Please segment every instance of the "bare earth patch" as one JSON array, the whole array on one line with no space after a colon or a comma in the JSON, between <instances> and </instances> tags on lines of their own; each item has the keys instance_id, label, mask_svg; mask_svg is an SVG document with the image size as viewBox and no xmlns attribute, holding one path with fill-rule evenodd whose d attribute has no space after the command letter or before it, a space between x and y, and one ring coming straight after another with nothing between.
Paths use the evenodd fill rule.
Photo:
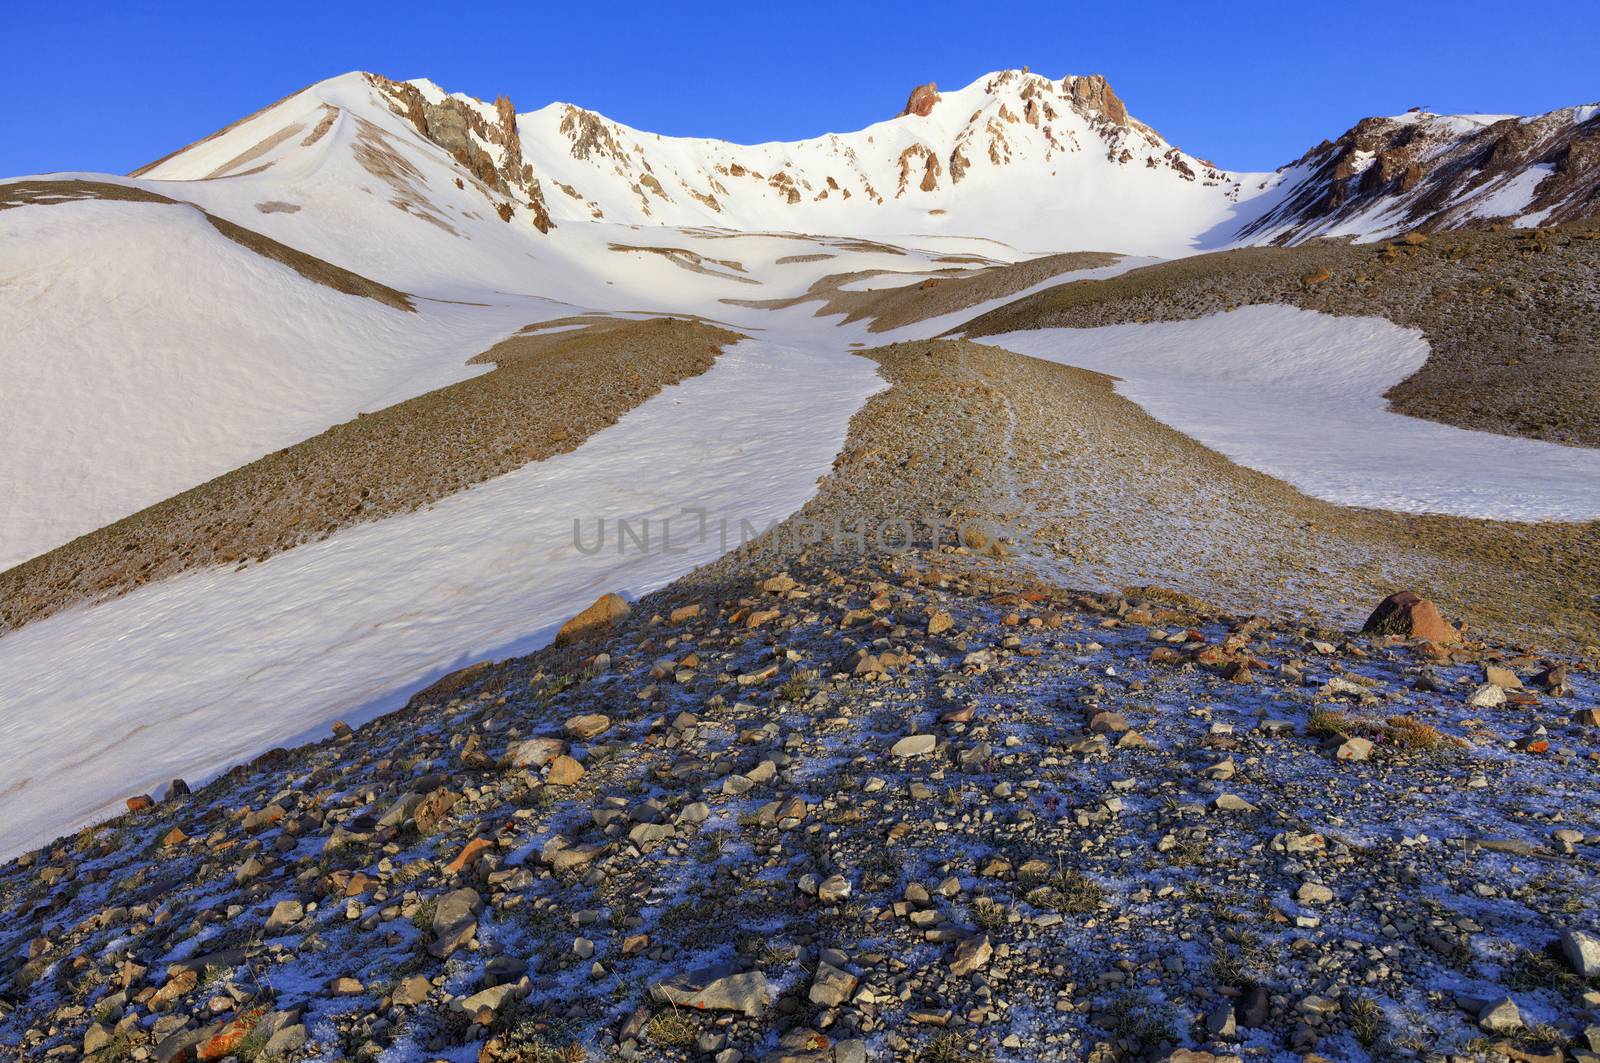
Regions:
<instances>
[{"instance_id":1,"label":"bare earth patch","mask_svg":"<svg viewBox=\"0 0 1600 1063\"><path fill-rule=\"evenodd\" d=\"M87 199L165 204L189 207L201 212L218 232L244 247L294 270L306 279L346 294L369 298L401 310L416 311L409 295L204 211L192 204L138 188L109 182L30 180L0 186L0 210L25 206L48 205ZM287 204L257 204L263 212L270 212L267 208L295 211L300 208Z\"/></svg>"},{"instance_id":2,"label":"bare earth patch","mask_svg":"<svg viewBox=\"0 0 1600 1063\"><path fill-rule=\"evenodd\" d=\"M845 285L878 276L897 276L894 271L872 270L830 275L815 282L804 294L789 298L765 300L722 300L732 305L777 310L820 301L816 316L843 315L843 324L870 318L869 332L886 332L910 324L977 306L982 303L1027 289L1058 274L1112 265L1122 256L1100 252L1077 252L1044 256L1014 264L970 272L953 269L916 283L870 291L845 290Z\"/></svg>"}]
</instances>

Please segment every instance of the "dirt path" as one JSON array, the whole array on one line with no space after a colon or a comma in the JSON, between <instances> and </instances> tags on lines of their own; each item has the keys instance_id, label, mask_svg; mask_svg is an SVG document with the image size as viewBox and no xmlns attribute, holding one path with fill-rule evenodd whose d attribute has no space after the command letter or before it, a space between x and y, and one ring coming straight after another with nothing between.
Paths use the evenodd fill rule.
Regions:
<instances>
[{"instance_id":1,"label":"dirt path","mask_svg":"<svg viewBox=\"0 0 1600 1063\"><path fill-rule=\"evenodd\" d=\"M1065 585L1089 589L1164 586L1238 611L1293 616L1336 627L1354 626L1385 595L1408 586L1432 598L1470 630L1600 656L1600 607L1574 588L1600 587L1600 524L1517 524L1341 507L1312 499L1275 479L1240 466L1162 424L1113 391L1111 378L970 342L929 341L866 350L894 386L870 400L856 417L834 472L796 519L829 529L859 521L874 528L905 517L926 528L931 521L992 520L1007 530L1020 564ZM726 558L724 569L750 562L748 551ZM783 541L767 541L760 549L788 549ZM824 546L851 549L849 537Z\"/></svg>"}]
</instances>

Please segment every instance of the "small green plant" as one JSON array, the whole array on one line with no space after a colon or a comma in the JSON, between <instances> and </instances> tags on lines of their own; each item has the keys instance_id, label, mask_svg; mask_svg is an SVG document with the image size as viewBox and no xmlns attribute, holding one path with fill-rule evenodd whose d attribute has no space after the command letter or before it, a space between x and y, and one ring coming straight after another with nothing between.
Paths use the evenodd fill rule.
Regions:
<instances>
[{"instance_id":1,"label":"small green plant","mask_svg":"<svg viewBox=\"0 0 1600 1063\"><path fill-rule=\"evenodd\" d=\"M1372 998L1363 996L1354 999L1347 1007L1348 1023L1353 1036L1364 1046L1369 1048L1376 1044L1387 1025L1382 1009Z\"/></svg>"}]
</instances>

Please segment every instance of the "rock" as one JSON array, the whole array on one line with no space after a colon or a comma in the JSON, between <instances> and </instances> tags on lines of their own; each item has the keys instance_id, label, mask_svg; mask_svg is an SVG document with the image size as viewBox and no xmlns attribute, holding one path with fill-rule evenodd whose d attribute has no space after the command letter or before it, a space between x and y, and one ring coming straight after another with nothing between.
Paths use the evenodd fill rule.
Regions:
<instances>
[{"instance_id":1,"label":"rock","mask_svg":"<svg viewBox=\"0 0 1600 1063\"><path fill-rule=\"evenodd\" d=\"M1504 689L1496 685L1487 683L1478 687L1466 700L1467 705L1474 708L1494 708L1506 704L1506 695Z\"/></svg>"},{"instance_id":2,"label":"rock","mask_svg":"<svg viewBox=\"0 0 1600 1063\"><path fill-rule=\"evenodd\" d=\"M554 639L554 645L557 647L600 637L629 615L630 607L626 600L616 593L608 593L599 597L595 602L562 625Z\"/></svg>"},{"instance_id":3,"label":"rock","mask_svg":"<svg viewBox=\"0 0 1600 1063\"><path fill-rule=\"evenodd\" d=\"M514 768L540 768L567 751L567 745L563 740L547 737L534 737L515 743L508 748L506 757L508 765Z\"/></svg>"},{"instance_id":4,"label":"rock","mask_svg":"<svg viewBox=\"0 0 1600 1063\"><path fill-rule=\"evenodd\" d=\"M482 907L481 897L474 889L464 888L444 895L438 900L432 923L435 939L429 947L429 953L437 958L445 958L472 940L477 930L476 914Z\"/></svg>"},{"instance_id":5,"label":"rock","mask_svg":"<svg viewBox=\"0 0 1600 1063\"><path fill-rule=\"evenodd\" d=\"M1219 811L1238 812L1255 812L1256 807L1241 797L1228 793L1218 795L1213 804Z\"/></svg>"},{"instance_id":6,"label":"rock","mask_svg":"<svg viewBox=\"0 0 1600 1063\"><path fill-rule=\"evenodd\" d=\"M1484 1030L1492 1033L1507 1034L1521 1029L1523 1024L1518 1007L1508 996L1486 1004L1477 1014L1478 1025Z\"/></svg>"},{"instance_id":7,"label":"rock","mask_svg":"<svg viewBox=\"0 0 1600 1063\"><path fill-rule=\"evenodd\" d=\"M152 807L155 802L148 794L142 794L130 797L126 799L126 807L128 812L133 813L145 810Z\"/></svg>"},{"instance_id":8,"label":"rock","mask_svg":"<svg viewBox=\"0 0 1600 1063\"><path fill-rule=\"evenodd\" d=\"M404 979L394 990L391 997L392 1003L404 1006L414 1006L423 1002L431 995L433 988L431 981L420 975L413 975Z\"/></svg>"},{"instance_id":9,"label":"rock","mask_svg":"<svg viewBox=\"0 0 1600 1063\"><path fill-rule=\"evenodd\" d=\"M1329 903L1334 897L1333 891L1325 885L1318 883L1306 882L1299 887L1296 894L1296 899L1299 903L1309 905Z\"/></svg>"},{"instance_id":10,"label":"rock","mask_svg":"<svg viewBox=\"0 0 1600 1063\"><path fill-rule=\"evenodd\" d=\"M1233 1040L1237 1035L1237 1022L1234 1007L1224 1000L1208 1012L1205 1018L1205 1028L1209 1036L1226 1040Z\"/></svg>"},{"instance_id":11,"label":"rock","mask_svg":"<svg viewBox=\"0 0 1600 1063\"><path fill-rule=\"evenodd\" d=\"M958 943L950 960L949 965L951 972L958 976L966 976L986 966L994 953L990 939L986 934L965 939Z\"/></svg>"},{"instance_id":12,"label":"rock","mask_svg":"<svg viewBox=\"0 0 1600 1063\"><path fill-rule=\"evenodd\" d=\"M1575 972L1584 978L1600 978L1600 937L1582 930L1569 929L1561 934L1560 941L1561 951Z\"/></svg>"},{"instance_id":13,"label":"rock","mask_svg":"<svg viewBox=\"0 0 1600 1063\"><path fill-rule=\"evenodd\" d=\"M570 756L562 755L553 759L546 770L545 781L548 785L563 786L575 785L587 773L582 764Z\"/></svg>"},{"instance_id":14,"label":"rock","mask_svg":"<svg viewBox=\"0 0 1600 1063\"><path fill-rule=\"evenodd\" d=\"M611 720L605 714L591 713L573 717L564 722L563 731L569 738L579 741L588 741L606 732L611 726Z\"/></svg>"},{"instance_id":15,"label":"rock","mask_svg":"<svg viewBox=\"0 0 1600 1063\"><path fill-rule=\"evenodd\" d=\"M950 630L953 626L953 620L947 612L937 609L928 616L926 632L929 636L936 636Z\"/></svg>"},{"instance_id":16,"label":"rock","mask_svg":"<svg viewBox=\"0 0 1600 1063\"><path fill-rule=\"evenodd\" d=\"M904 737L894 743L890 750L890 754L895 757L904 758L927 755L933 753L937 747L937 736L930 734L918 734Z\"/></svg>"},{"instance_id":17,"label":"rock","mask_svg":"<svg viewBox=\"0 0 1600 1063\"><path fill-rule=\"evenodd\" d=\"M265 931L269 934L279 933L287 929L302 919L305 913L304 907L298 900L289 899L278 902L266 922Z\"/></svg>"},{"instance_id":18,"label":"rock","mask_svg":"<svg viewBox=\"0 0 1600 1063\"><path fill-rule=\"evenodd\" d=\"M816 895L819 901L825 904L836 904L850 896L852 891L851 885L848 879L841 875L836 874L829 877L818 884Z\"/></svg>"},{"instance_id":19,"label":"rock","mask_svg":"<svg viewBox=\"0 0 1600 1063\"><path fill-rule=\"evenodd\" d=\"M1523 688L1522 680L1511 670L1502 666L1491 664L1484 664L1483 669L1485 682L1506 690L1519 689Z\"/></svg>"},{"instance_id":20,"label":"rock","mask_svg":"<svg viewBox=\"0 0 1600 1063\"><path fill-rule=\"evenodd\" d=\"M1075 102L1085 109L1104 118L1118 126L1127 126L1128 118L1126 108L1103 76L1099 75L1067 77L1063 81L1063 89L1070 91Z\"/></svg>"},{"instance_id":21,"label":"rock","mask_svg":"<svg viewBox=\"0 0 1600 1063\"><path fill-rule=\"evenodd\" d=\"M159 1063L169 1063L194 1058L197 1049L222 1031L224 1024L218 1023L212 1025L196 1028L192 1027L182 1028L158 1041L153 1052L153 1058Z\"/></svg>"},{"instance_id":22,"label":"rock","mask_svg":"<svg viewBox=\"0 0 1600 1063\"><path fill-rule=\"evenodd\" d=\"M740 972L731 965L718 965L681 974L652 985L650 991L653 999L659 1002L705 1010L739 1011L750 1017L760 1017L768 1003L768 986L765 974L760 971Z\"/></svg>"},{"instance_id":23,"label":"rock","mask_svg":"<svg viewBox=\"0 0 1600 1063\"><path fill-rule=\"evenodd\" d=\"M1460 633L1444 619L1434 604L1409 590L1404 590L1391 595L1382 602L1369 617L1362 629L1365 633L1383 635L1396 635L1427 640L1443 646L1460 642Z\"/></svg>"},{"instance_id":24,"label":"rock","mask_svg":"<svg viewBox=\"0 0 1600 1063\"><path fill-rule=\"evenodd\" d=\"M448 874L454 875L475 864L478 858L486 852L492 850L494 843L486 838L478 837L470 840L462 849L455 858L448 863L445 869Z\"/></svg>"},{"instance_id":25,"label":"rock","mask_svg":"<svg viewBox=\"0 0 1600 1063\"><path fill-rule=\"evenodd\" d=\"M826 1007L836 1007L846 1002L854 991L858 982L856 977L826 962L820 962L818 966L808 996L810 1002Z\"/></svg>"},{"instance_id":26,"label":"rock","mask_svg":"<svg viewBox=\"0 0 1600 1063\"><path fill-rule=\"evenodd\" d=\"M275 1059L288 1056L303 1047L309 1039L308 1029L302 1024L293 1024L284 1027L272 1034L263 1047L262 1057L268 1059Z\"/></svg>"},{"instance_id":27,"label":"rock","mask_svg":"<svg viewBox=\"0 0 1600 1063\"><path fill-rule=\"evenodd\" d=\"M1370 740L1356 736L1335 739L1332 750L1332 754L1336 760L1347 761L1363 761L1368 760L1373 749L1373 744Z\"/></svg>"},{"instance_id":28,"label":"rock","mask_svg":"<svg viewBox=\"0 0 1600 1063\"><path fill-rule=\"evenodd\" d=\"M929 115L934 106L941 98L936 82L931 82L916 86L912 91L900 116L914 115L921 117L925 117Z\"/></svg>"}]
</instances>

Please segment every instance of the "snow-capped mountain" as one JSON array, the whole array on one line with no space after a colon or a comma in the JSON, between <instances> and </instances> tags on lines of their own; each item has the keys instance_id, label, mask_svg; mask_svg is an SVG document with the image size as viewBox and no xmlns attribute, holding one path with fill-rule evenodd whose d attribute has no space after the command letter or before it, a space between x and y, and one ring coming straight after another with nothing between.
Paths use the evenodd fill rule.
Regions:
<instances>
[{"instance_id":1,"label":"snow-capped mountain","mask_svg":"<svg viewBox=\"0 0 1600 1063\"><path fill-rule=\"evenodd\" d=\"M708 139L666 137L635 130L577 106L559 103L519 115L504 96L490 105L423 81L401 82L355 73L320 83L133 175L161 181L223 180L293 203L324 177L333 153L350 152L365 171L362 180L399 209L444 231L460 228L463 213L498 216L544 233L566 223L592 221L858 235L957 233L986 236L1032 250L1100 249L1171 254L1211 242L1227 231L1247 188L1255 195L1269 175L1228 173L1176 148L1133 117L1101 77L1050 78L1015 70L995 73L948 94L925 85L903 114L854 133L749 146ZM469 207L406 161L419 138L444 151L458 185L472 184Z\"/></svg>"},{"instance_id":2,"label":"snow-capped mountain","mask_svg":"<svg viewBox=\"0 0 1600 1063\"><path fill-rule=\"evenodd\" d=\"M1134 117L1102 76L1051 78L1021 70L995 72L951 93L920 85L899 115L856 132L760 146L644 133L572 104L556 103L520 115L505 96L489 104L421 80L401 82L356 72L319 83L137 172L134 177L163 182L225 181L231 200L252 189L259 211L308 212L278 219L282 232L340 227L338 247L351 247L351 217L320 219L314 203L337 171L418 221L452 236L494 217L543 233L575 221L887 236L956 233L999 240L1030 251L1099 249L1171 255L1241 243L1293 242L1321 235L1380 236L1415 227L1453 227L1493 218L1559 221L1593 210L1600 186L1600 106L1566 108L1530 118L1422 114L1368 119L1275 173L1232 172L1177 148ZM436 161L449 171L442 183L430 170Z\"/></svg>"}]
</instances>

